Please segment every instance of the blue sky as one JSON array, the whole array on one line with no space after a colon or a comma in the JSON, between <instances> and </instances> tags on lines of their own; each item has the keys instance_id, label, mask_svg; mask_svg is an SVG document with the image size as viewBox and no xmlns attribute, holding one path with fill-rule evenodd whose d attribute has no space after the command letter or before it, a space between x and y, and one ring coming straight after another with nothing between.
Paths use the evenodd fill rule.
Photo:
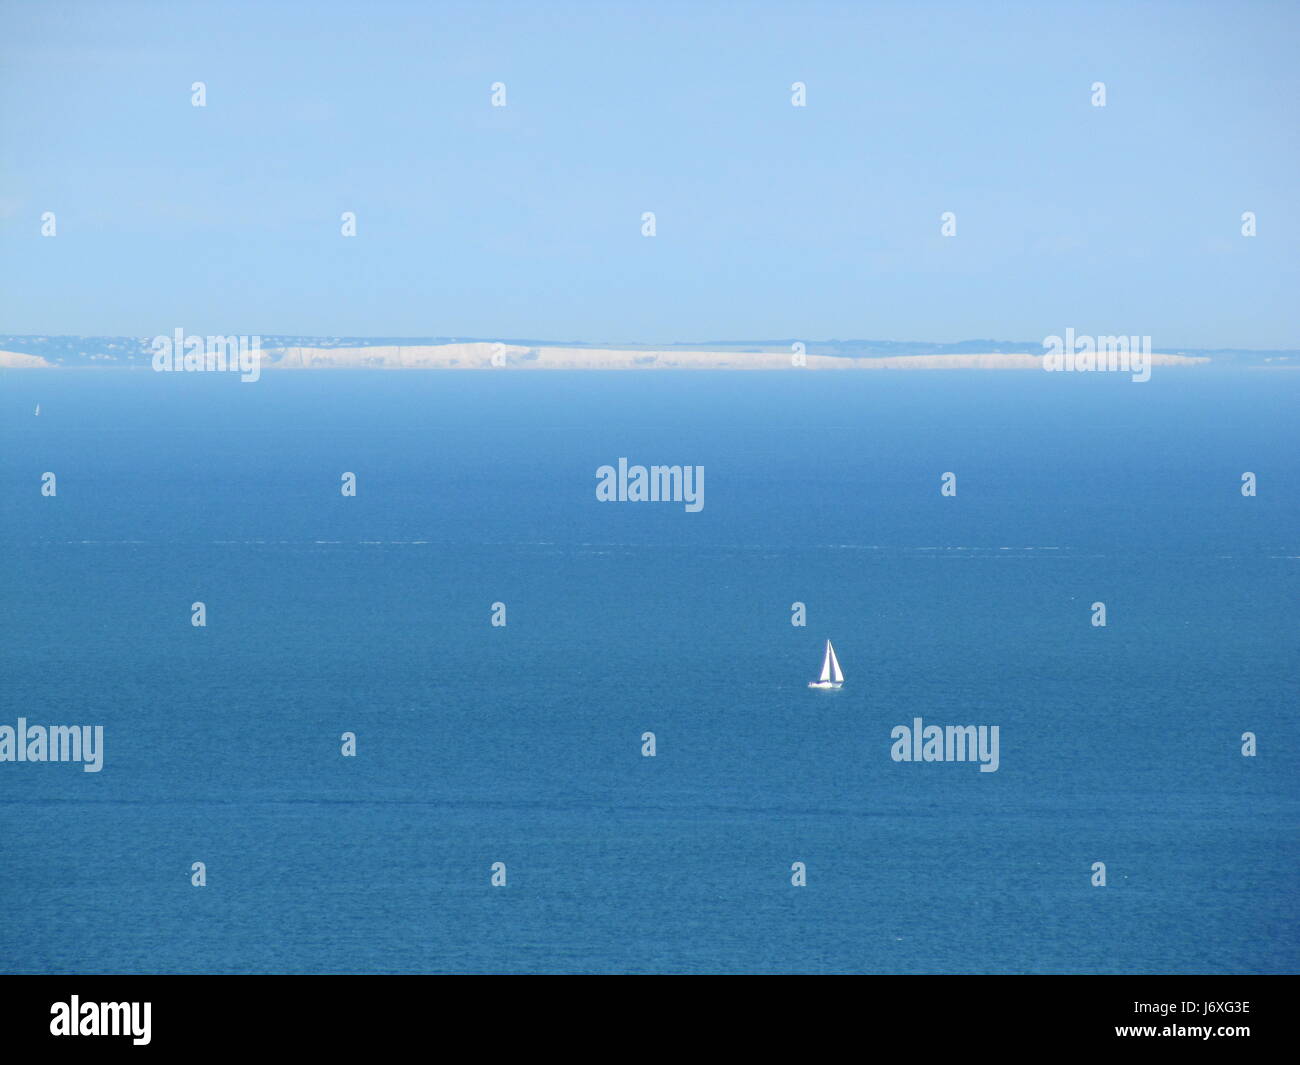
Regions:
<instances>
[{"instance_id":1,"label":"blue sky","mask_svg":"<svg viewBox=\"0 0 1300 1065\"><path fill-rule=\"evenodd\" d=\"M152 335L172 332L508 337L617 342L758 338L1035 339L1052 333L1149 334L1158 349L1297 346L1298 7L1294 4L692 3L36 3L0 2L0 332ZM340 237L341 212L357 213L358 237ZM508 107L490 107L490 84L505 82ZM793 81L807 83L807 108L789 105ZM190 106L191 82L207 83L207 107ZM1259 236L1239 235L1245 210L1257 212ZM43 211L56 212L58 237L39 235ZM957 237L940 236L942 212L957 213ZM1090 106L1092 82L1106 82L1107 107ZM657 236L641 236L643 211L656 212Z\"/></svg>"}]
</instances>

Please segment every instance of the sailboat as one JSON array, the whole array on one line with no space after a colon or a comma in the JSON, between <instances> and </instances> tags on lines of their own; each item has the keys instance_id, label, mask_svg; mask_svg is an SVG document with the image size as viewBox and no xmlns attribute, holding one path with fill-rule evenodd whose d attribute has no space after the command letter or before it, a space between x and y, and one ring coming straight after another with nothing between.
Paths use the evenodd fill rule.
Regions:
<instances>
[{"instance_id":1,"label":"sailboat","mask_svg":"<svg viewBox=\"0 0 1300 1065\"><path fill-rule=\"evenodd\" d=\"M40 404L38 403L35 408L35 416L39 416L40 414Z\"/></svg>"},{"instance_id":2,"label":"sailboat","mask_svg":"<svg viewBox=\"0 0 1300 1065\"><path fill-rule=\"evenodd\" d=\"M844 677L830 639L827 639L824 658L819 680L809 683L808 687L812 689L838 689L842 687Z\"/></svg>"}]
</instances>

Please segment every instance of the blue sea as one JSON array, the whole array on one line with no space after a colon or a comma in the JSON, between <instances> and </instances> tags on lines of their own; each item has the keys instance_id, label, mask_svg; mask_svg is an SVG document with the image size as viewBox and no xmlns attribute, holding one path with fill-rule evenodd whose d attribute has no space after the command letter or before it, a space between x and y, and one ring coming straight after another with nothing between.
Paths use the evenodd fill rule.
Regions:
<instances>
[{"instance_id":1,"label":"blue sea","mask_svg":"<svg viewBox=\"0 0 1300 1065\"><path fill-rule=\"evenodd\" d=\"M272 372L247 385L235 375L13 370L0 377L1 723L103 725L103 771L68 764L0 762L0 971L30 973L706 973L1280 973L1300 970L1300 683L1300 373L1156 368L1149 383L1111 374ZM706 504L598 502L595 470L618 461L704 466ZM893 761L891 729L913 723L999 726L1001 764ZM848 677L840 692L809 691L829 637ZM357 474L356 498L340 494L342 473ZM42 473L57 474L57 496L41 495ZM956 473L957 495L940 495L942 474ZM205 603L206 627L191 625L191 603Z\"/></svg>"}]
</instances>

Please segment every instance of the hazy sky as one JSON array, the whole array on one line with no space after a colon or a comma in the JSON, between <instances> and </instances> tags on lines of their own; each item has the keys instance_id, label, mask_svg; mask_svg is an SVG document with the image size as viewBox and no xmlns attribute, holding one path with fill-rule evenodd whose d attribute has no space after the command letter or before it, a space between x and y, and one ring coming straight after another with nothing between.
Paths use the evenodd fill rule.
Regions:
<instances>
[{"instance_id":1,"label":"hazy sky","mask_svg":"<svg viewBox=\"0 0 1300 1065\"><path fill-rule=\"evenodd\" d=\"M634 3L28 2L0 0L0 332L94 334L228 333L463 336L655 342L750 338L1037 339L1051 333L1150 334L1156 347L1297 347L1300 6L1293 3L721 3L656 0ZM341 212L356 212L358 236L340 236ZM1257 213L1258 237L1241 236L1241 212ZM942 212L956 212L957 236L940 236ZM807 107L790 106L794 81L807 83ZM491 107L491 83L505 82L507 107ZM191 106L192 82L206 82L207 107ZM44 211L56 213L57 237L40 236ZM657 236L640 235L644 211L656 212ZM1091 106L1092 82L1105 82L1107 106Z\"/></svg>"}]
</instances>

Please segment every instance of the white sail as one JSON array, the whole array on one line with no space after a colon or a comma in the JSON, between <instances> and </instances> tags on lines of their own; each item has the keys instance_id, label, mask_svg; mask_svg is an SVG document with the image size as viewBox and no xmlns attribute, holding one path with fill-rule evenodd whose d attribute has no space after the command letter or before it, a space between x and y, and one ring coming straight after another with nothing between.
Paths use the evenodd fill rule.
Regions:
<instances>
[{"instance_id":1,"label":"white sail","mask_svg":"<svg viewBox=\"0 0 1300 1065\"><path fill-rule=\"evenodd\" d=\"M840 665L829 640L827 642L827 656L828 662L831 672L830 679L837 684L843 683L844 677ZM823 670L825 674L826 667L824 665Z\"/></svg>"},{"instance_id":2,"label":"white sail","mask_svg":"<svg viewBox=\"0 0 1300 1065\"><path fill-rule=\"evenodd\" d=\"M843 682L843 674L832 644L829 639L827 641L819 680L808 683L810 688L819 689L839 689Z\"/></svg>"}]
</instances>

